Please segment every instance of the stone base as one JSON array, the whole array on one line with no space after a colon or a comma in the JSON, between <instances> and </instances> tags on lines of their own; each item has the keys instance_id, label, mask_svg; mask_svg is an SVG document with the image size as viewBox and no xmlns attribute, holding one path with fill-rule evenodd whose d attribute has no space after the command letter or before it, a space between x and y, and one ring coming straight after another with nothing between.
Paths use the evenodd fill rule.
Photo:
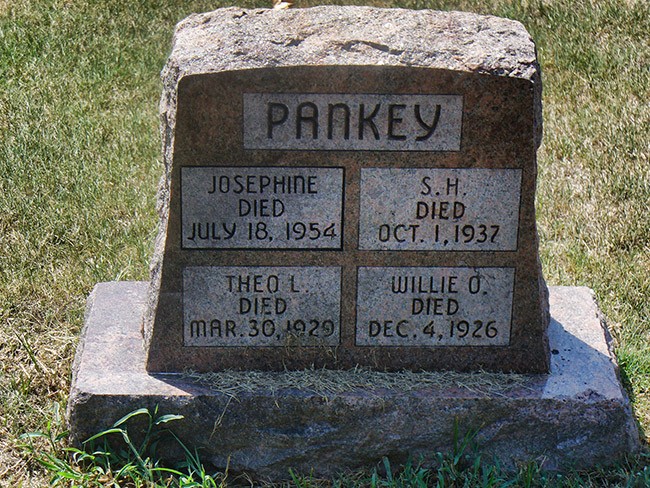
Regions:
<instances>
[{"instance_id":1,"label":"stone base","mask_svg":"<svg viewBox=\"0 0 650 488\"><path fill-rule=\"evenodd\" d=\"M73 441L77 443L110 426L120 417L138 408L159 406L159 413L181 414L185 418L167 425L189 446L198 448L203 461L223 470L228 464L230 472L246 472L259 479L280 480L289 478L289 467L298 472L330 477L347 470L372 467L385 455L394 463L403 463L409 458L433 464L435 452L452 450L455 429L460 436L472 434L484 460L496 459L508 469L535 459L549 469L585 468L600 463L607 464L639 448L638 433L600 314L589 289L574 287L550 287L551 319L548 335L552 354L550 375L527 375L438 373L406 374L395 373L307 372L306 377L322 374L329 383L301 384L300 373L223 373L199 378L186 375L150 375L145 372L141 330L147 287L145 282L112 282L98 284L89 299L85 328L75 362L67 415ZM175 448L162 455L173 458L181 453Z\"/></svg>"}]
</instances>

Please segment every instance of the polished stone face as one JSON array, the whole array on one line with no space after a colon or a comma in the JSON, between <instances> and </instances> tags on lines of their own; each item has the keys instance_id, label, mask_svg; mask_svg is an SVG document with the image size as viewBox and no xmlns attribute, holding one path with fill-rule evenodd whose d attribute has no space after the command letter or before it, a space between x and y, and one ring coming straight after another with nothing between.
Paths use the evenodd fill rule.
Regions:
<instances>
[{"instance_id":1,"label":"polished stone face","mask_svg":"<svg viewBox=\"0 0 650 488\"><path fill-rule=\"evenodd\" d=\"M470 14L335 7L278 12L226 9L191 17L179 25L173 50L163 76L162 114L166 172L160 195L161 226L152 267L152 285L144 325L149 371L242 369L276 370L316 367L432 370L437 369L543 372L548 369L548 295L540 270L535 219L536 152L541 136L541 84L532 41L520 23Z\"/></svg>"},{"instance_id":2,"label":"polished stone face","mask_svg":"<svg viewBox=\"0 0 650 488\"><path fill-rule=\"evenodd\" d=\"M340 341L340 296L341 288L339 267L225 267L188 267L184 269L183 280L184 287L183 302L184 346L227 347L247 346L256 347L312 347L337 346Z\"/></svg>"},{"instance_id":3,"label":"polished stone face","mask_svg":"<svg viewBox=\"0 0 650 488\"><path fill-rule=\"evenodd\" d=\"M517 251L517 245L522 169L362 168L360 185L359 248L366 250L389 250L412 251L422 250L445 251Z\"/></svg>"},{"instance_id":4,"label":"polished stone face","mask_svg":"<svg viewBox=\"0 0 650 488\"><path fill-rule=\"evenodd\" d=\"M356 346L418 346L429 347L452 346L509 346L514 282L514 267L489 268L491 267L362 267L358 269L357 295Z\"/></svg>"},{"instance_id":5,"label":"polished stone face","mask_svg":"<svg viewBox=\"0 0 650 488\"><path fill-rule=\"evenodd\" d=\"M244 145L246 149L356 150L403 151L458 151L460 146L462 110L462 97L455 95L436 95L430 94L410 95L398 94L306 93L298 94L276 93L244 94Z\"/></svg>"},{"instance_id":6,"label":"polished stone face","mask_svg":"<svg viewBox=\"0 0 650 488\"><path fill-rule=\"evenodd\" d=\"M182 226L182 248L187 249L340 249L342 240L343 180L344 168L307 167L303 168L257 167L234 166L230 167L183 167L181 172Z\"/></svg>"}]
</instances>

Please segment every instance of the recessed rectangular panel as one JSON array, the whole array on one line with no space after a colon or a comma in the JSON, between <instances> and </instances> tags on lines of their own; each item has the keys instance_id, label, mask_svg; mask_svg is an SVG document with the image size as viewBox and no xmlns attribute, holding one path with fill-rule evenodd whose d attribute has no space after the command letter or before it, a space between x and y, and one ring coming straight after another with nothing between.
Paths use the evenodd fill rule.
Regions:
<instances>
[{"instance_id":1,"label":"recessed rectangular panel","mask_svg":"<svg viewBox=\"0 0 650 488\"><path fill-rule=\"evenodd\" d=\"M243 248L278 249L337 249L341 248L343 195L343 168L301 167L182 167L181 172L182 200L182 248L187 249L239 249Z\"/></svg>"},{"instance_id":2,"label":"recessed rectangular panel","mask_svg":"<svg viewBox=\"0 0 650 488\"><path fill-rule=\"evenodd\" d=\"M364 150L389 151L460 151L463 96L456 95L362 94L346 93L334 94L312 93L245 93L243 97L244 113L244 147L250 149Z\"/></svg>"},{"instance_id":3,"label":"recessed rectangular panel","mask_svg":"<svg viewBox=\"0 0 650 488\"><path fill-rule=\"evenodd\" d=\"M513 251L517 249L522 170L518 169L439 169L417 168L362 168L360 191L359 248L366 250L378 250L489 251Z\"/></svg>"},{"instance_id":4,"label":"recessed rectangular panel","mask_svg":"<svg viewBox=\"0 0 650 488\"><path fill-rule=\"evenodd\" d=\"M356 346L503 346L509 344L515 271L514 268L498 267L359 267L358 272Z\"/></svg>"},{"instance_id":5,"label":"recessed rectangular panel","mask_svg":"<svg viewBox=\"0 0 650 488\"><path fill-rule=\"evenodd\" d=\"M188 267L183 270L183 322L185 346L204 346L222 347L245 346L253 347L336 346L340 341L341 268L337 267Z\"/></svg>"}]
</instances>

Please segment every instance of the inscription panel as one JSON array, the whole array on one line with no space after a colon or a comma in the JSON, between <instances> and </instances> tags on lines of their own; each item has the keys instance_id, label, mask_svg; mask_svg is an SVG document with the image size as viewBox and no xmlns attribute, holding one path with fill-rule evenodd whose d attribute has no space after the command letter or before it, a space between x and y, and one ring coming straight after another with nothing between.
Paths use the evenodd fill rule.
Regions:
<instances>
[{"instance_id":1,"label":"inscription panel","mask_svg":"<svg viewBox=\"0 0 650 488\"><path fill-rule=\"evenodd\" d=\"M365 250L399 250L472 251L515 251L517 247L522 170L518 169L435 169L413 168L362 168L361 173L360 197L359 248Z\"/></svg>"},{"instance_id":2,"label":"inscription panel","mask_svg":"<svg viewBox=\"0 0 650 488\"><path fill-rule=\"evenodd\" d=\"M185 346L214 346L219 347L252 346L286 347L295 346L337 346L340 341L340 321L341 269L337 267L188 267L183 270L183 322Z\"/></svg>"},{"instance_id":3,"label":"inscription panel","mask_svg":"<svg viewBox=\"0 0 650 488\"><path fill-rule=\"evenodd\" d=\"M398 151L460 151L463 97L458 95L347 94L253 93L243 94L244 113L243 118L244 148L249 149L359 150Z\"/></svg>"},{"instance_id":4,"label":"inscription panel","mask_svg":"<svg viewBox=\"0 0 650 488\"><path fill-rule=\"evenodd\" d=\"M303 168L271 167L182 167L181 172L182 214L182 247L186 249L201 249L210 248L227 249L248 248L281 249L305 248L314 249L341 249L344 168L307 167Z\"/></svg>"},{"instance_id":5,"label":"inscription panel","mask_svg":"<svg viewBox=\"0 0 650 488\"><path fill-rule=\"evenodd\" d=\"M501 346L509 344L515 271L513 267L359 267L358 272L356 346Z\"/></svg>"}]
</instances>

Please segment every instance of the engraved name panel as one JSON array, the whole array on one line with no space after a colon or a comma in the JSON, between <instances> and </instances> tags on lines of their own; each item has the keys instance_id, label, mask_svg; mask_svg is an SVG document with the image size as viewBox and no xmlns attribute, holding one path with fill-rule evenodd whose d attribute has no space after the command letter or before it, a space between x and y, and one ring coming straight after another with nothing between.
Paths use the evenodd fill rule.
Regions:
<instances>
[{"instance_id":1,"label":"engraved name panel","mask_svg":"<svg viewBox=\"0 0 650 488\"><path fill-rule=\"evenodd\" d=\"M363 250L393 250L478 251L515 251L517 247L522 170L518 169L433 169L411 168L363 168L361 172L360 199L359 248Z\"/></svg>"},{"instance_id":2,"label":"engraved name panel","mask_svg":"<svg viewBox=\"0 0 650 488\"><path fill-rule=\"evenodd\" d=\"M295 346L337 346L340 341L341 268L337 267L188 267L183 270L183 322L185 346L215 346L219 347L252 346L286 347Z\"/></svg>"},{"instance_id":3,"label":"engraved name panel","mask_svg":"<svg viewBox=\"0 0 650 488\"><path fill-rule=\"evenodd\" d=\"M358 150L399 151L460 151L463 97L458 95L345 94L249 93L243 95L244 147L248 149Z\"/></svg>"},{"instance_id":4,"label":"engraved name panel","mask_svg":"<svg viewBox=\"0 0 650 488\"><path fill-rule=\"evenodd\" d=\"M358 272L356 346L500 346L509 345L515 269L506 267L359 267Z\"/></svg>"},{"instance_id":5,"label":"engraved name panel","mask_svg":"<svg viewBox=\"0 0 650 488\"><path fill-rule=\"evenodd\" d=\"M227 249L250 248L275 249L341 249L344 168L306 167L302 168L276 167L182 167L181 171L182 213L182 248L187 249L203 249L210 248Z\"/></svg>"}]
</instances>

